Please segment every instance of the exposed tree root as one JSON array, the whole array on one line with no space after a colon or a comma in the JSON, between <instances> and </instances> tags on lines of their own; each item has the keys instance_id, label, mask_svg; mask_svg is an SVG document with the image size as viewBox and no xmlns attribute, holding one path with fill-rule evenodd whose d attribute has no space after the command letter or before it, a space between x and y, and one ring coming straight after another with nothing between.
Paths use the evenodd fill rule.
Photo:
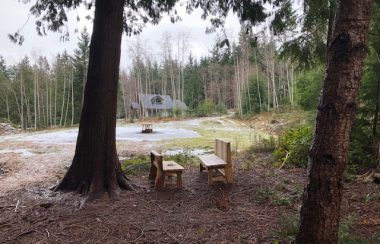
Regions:
<instances>
[{"instance_id":1,"label":"exposed tree root","mask_svg":"<svg viewBox=\"0 0 380 244\"><path fill-rule=\"evenodd\" d=\"M102 198L107 192L111 200L118 200L121 189L131 191L138 191L137 189L141 188L145 189L145 187L137 185L130 180L125 174L121 172L121 169L117 167L115 170L115 176L110 178L105 178L101 180L97 179L87 180L83 179L78 182L78 179L73 179L69 171L65 176L60 183L51 189L51 190L55 192L59 191L66 192L74 192L81 195L85 197L84 201L81 204L81 208L84 206L85 202L90 202L96 199ZM99 187L99 182L101 182L102 187Z\"/></svg>"},{"instance_id":2,"label":"exposed tree root","mask_svg":"<svg viewBox=\"0 0 380 244\"><path fill-rule=\"evenodd\" d=\"M377 170L372 169L361 175L357 175L356 178L356 180L362 182L367 183L371 182L380 183L380 172L376 171Z\"/></svg>"}]
</instances>

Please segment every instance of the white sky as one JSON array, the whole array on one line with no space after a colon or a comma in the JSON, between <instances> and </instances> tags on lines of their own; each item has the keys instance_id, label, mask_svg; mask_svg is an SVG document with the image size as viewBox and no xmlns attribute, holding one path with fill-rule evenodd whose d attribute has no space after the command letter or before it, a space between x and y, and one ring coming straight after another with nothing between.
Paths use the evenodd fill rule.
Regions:
<instances>
[{"instance_id":1,"label":"white sky","mask_svg":"<svg viewBox=\"0 0 380 244\"><path fill-rule=\"evenodd\" d=\"M70 12L69 17L68 28L70 32L70 40L65 42L60 41L60 35L49 31L47 36L39 37L35 29L35 18L31 17L24 27L21 34L26 38L23 45L19 46L11 42L8 37L8 33L14 33L25 24L28 18L30 5L23 4L17 0L2 0L2 6L0 10L0 49L0 53L4 58L7 65L11 65L20 61L22 57L36 53L46 56L49 60L53 60L54 56L58 53L67 50L70 55L77 46L77 38L85 25L90 32L92 28L92 22L85 19L85 16L92 15L93 9L89 12L83 8ZM173 38L173 44L176 43L178 32L185 32L189 33L190 39L190 48L193 55L198 58L208 54L208 51L214 43L216 37L216 33L210 34L205 34L206 26L209 26L209 22L200 19L201 12L200 10L193 12L191 16L186 13L183 7L178 10L183 20L172 25L169 19L165 17L158 25L154 26L150 25L144 28L142 34L138 37L134 36L130 37L123 36L121 59L121 69L127 68L130 64L128 43L135 42L139 37L145 45L151 56L156 59L160 59L160 41L165 32L169 32ZM227 33L230 38L237 37L240 27L237 17L232 15L227 17L226 26ZM77 16L81 18L80 22L75 21ZM79 30L79 33L74 33L75 28ZM173 46L174 53L177 46Z\"/></svg>"}]
</instances>

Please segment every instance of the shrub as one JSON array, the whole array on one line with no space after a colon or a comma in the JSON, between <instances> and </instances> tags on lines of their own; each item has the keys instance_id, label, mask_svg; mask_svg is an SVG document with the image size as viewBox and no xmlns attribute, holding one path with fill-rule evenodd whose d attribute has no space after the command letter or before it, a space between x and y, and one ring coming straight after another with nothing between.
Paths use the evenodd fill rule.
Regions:
<instances>
[{"instance_id":1,"label":"shrub","mask_svg":"<svg viewBox=\"0 0 380 244\"><path fill-rule=\"evenodd\" d=\"M282 164L288 164L293 165L299 167L307 167L308 159L308 154L312 139L312 130L310 126L305 125L297 128L292 128L287 130L279 137L278 144L277 148L274 153L275 153L276 160Z\"/></svg>"},{"instance_id":2,"label":"shrub","mask_svg":"<svg viewBox=\"0 0 380 244\"><path fill-rule=\"evenodd\" d=\"M226 114L227 112L227 108L225 104L223 103L218 103L215 108L215 112L219 113L220 114Z\"/></svg>"},{"instance_id":3,"label":"shrub","mask_svg":"<svg viewBox=\"0 0 380 244\"><path fill-rule=\"evenodd\" d=\"M197 116L202 117L208 116L209 115L213 113L213 103L210 101L203 101L198 105L197 110Z\"/></svg>"},{"instance_id":4,"label":"shrub","mask_svg":"<svg viewBox=\"0 0 380 244\"><path fill-rule=\"evenodd\" d=\"M178 107L174 107L172 112L175 117L179 117L183 115L183 110L182 109Z\"/></svg>"},{"instance_id":5,"label":"shrub","mask_svg":"<svg viewBox=\"0 0 380 244\"><path fill-rule=\"evenodd\" d=\"M268 138L261 137L260 135L255 135L252 141L251 142L252 145L249 147L248 151L253 153L257 153L272 152L276 149L276 138L272 136L271 136Z\"/></svg>"}]
</instances>

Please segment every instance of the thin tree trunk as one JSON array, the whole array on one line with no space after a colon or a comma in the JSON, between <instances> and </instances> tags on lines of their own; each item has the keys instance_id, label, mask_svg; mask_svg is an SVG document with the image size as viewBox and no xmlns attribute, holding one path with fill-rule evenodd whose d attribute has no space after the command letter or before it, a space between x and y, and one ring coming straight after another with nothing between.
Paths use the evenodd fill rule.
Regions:
<instances>
[{"instance_id":1,"label":"thin tree trunk","mask_svg":"<svg viewBox=\"0 0 380 244\"><path fill-rule=\"evenodd\" d=\"M260 107L259 111L261 111L262 105L261 94L260 90L259 73L257 58L257 50L254 50L255 65L256 69L256 77L257 87L259 102Z\"/></svg>"},{"instance_id":2,"label":"thin tree trunk","mask_svg":"<svg viewBox=\"0 0 380 244\"><path fill-rule=\"evenodd\" d=\"M41 106L40 102L39 87L39 74L37 73L36 81L37 97L37 113L39 126L41 126L42 122L41 124Z\"/></svg>"},{"instance_id":3,"label":"thin tree trunk","mask_svg":"<svg viewBox=\"0 0 380 244\"><path fill-rule=\"evenodd\" d=\"M21 68L21 72L20 87L20 101L21 99L20 103L21 111L20 115L21 127L23 129L25 129L24 118L24 104L23 87L23 72Z\"/></svg>"},{"instance_id":4,"label":"thin tree trunk","mask_svg":"<svg viewBox=\"0 0 380 244\"><path fill-rule=\"evenodd\" d=\"M72 65L71 80L71 110L72 114L70 115L72 115L71 120L71 126L73 126L74 122L74 68Z\"/></svg>"},{"instance_id":5,"label":"thin tree trunk","mask_svg":"<svg viewBox=\"0 0 380 244\"><path fill-rule=\"evenodd\" d=\"M58 125L57 124L57 75L55 75L54 84L54 126Z\"/></svg>"},{"instance_id":6,"label":"thin tree trunk","mask_svg":"<svg viewBox=\"0 0 380 244\"><path fill-rule=\"evenodd\" d=\"M67 95L66 102L67 100L66 105L65 113L64 122L64 126L66 126L66 123L68 115L69 105L70 101L70 97L71 93L70 95L71 84L71 80L70 73L67 78L68 87L67 88Z\"/></svg>"},{"instance_id":7,"label":"thin tree trunk","mask_svg":"<svg viewBox=\"0 0 380 244\"><path fill-rule=\"evenodd\" d=\"M49 109L49 114L50 126L51 128L53 124L52 109L52 89L53 91L52 86L52 82L50 79L49 84L49 106L50 104Z\"/></svg>"},{"instance_id":8,"label":"thin tree trunk","mask_svg":"<svg viewBox=\"0 0 380 244\"><path fill-rule=\"evenodd\" d=\"M45 86L46 92L45 90L46 94L45 92L46 98L46 127L50 126L49 125L49 90L48 81L48 77L45 76Z\"/></svg>"},{"instance_id":9,"label":"thin tree trunk","mask_svg":"<svg viewBox=\"0 0 380 244\"><path fill-rule=\"evenodd\" d=\"M26 93L26 88L24 83L23 88L23 92L25 104L26 110L26 115L25 128L28 128L32 123L31 115L30 110L30 106L29 99Z\"/></svg>"},{"instance_id":10,"label":"thin tree trunk","mask_svg":"<svg viewBox=\"0 0 380 244\"><path fill-rule=\"evenodd\" d=\"M10 114L9 103L8 96L8 92L5 92L6 99L6 103L7 117L7 121L10 122Z\"/></svg>"},{"instance_id":11,"label":"thin tree trunk","mask_svg":"<svg viewBox=\"0 0 380 244\"><path fill-rule=\"evenodd\" d=\"M125 116L125 121L127 118L128 113L127 110L128 112L127 108L126 95L125 89L125 85L122 79L121 78L120 85L120 86L122 90L123 101L123 105Z\"/></svg>"},{"instance_id":12,"label":"thin tree trunk","mask_svg":"<svg viewBox=\"0 0 380 244\"><path fill-rule=\"evenodd\" d=\"M38 72L36 67L36 69L34 73L34 127L36 131L37 128L37 72Z\"/></svg>"},{"instance_id":13,"label":"thin tree trunk","mask_svg":"<svg viewBox=\"0 0 380 244\"><path fill-rule=\"evenodd\" d=\"M17 95L15 91L13 89L9 88L9 89L13 94L15 98L16 104L20 119L21 119L22 115L21 109L18 101Z\"/></svg>"},{"instance_id":14,"label":"thin tree trunk","mask_svg":"<svg viewBox=\"0 0 380 244\"><path fill-rule=\"evenodd\" d=\"M357 106L357 102L364 61L367 51L369 25L373 0L340 0L338 4L331 40L327 53L327 65L326 74L319 103L313 142L309 155L309 181L306 187L301 212L301 223L299 232L296 239L298 243L337 243L340 215L341 202L343 193L343 173L346 167L348 159L349 137Z\"/></svg>"},{"instance_id":15,"label":"thin tree trunk","mask_svg":"<svg viewBox=\"0 0 380 244\"><path fill-rule=\"evenodd\" d=\"M264 44L265 46L264 51L266 67L267 85L267 110L269 113L270 109L270 90L271 86L270 79L270 68L269 55L267 50L268 46L268 45L265 41Z\"/></svg>"},{"instance_id":16,"label":"thin tree trunk","mask_svg":"<svg viewBox=\"0 0 380 244\"><path fill-rule=\"evenodd\" d=\"M61 111L60 122L59 124L61 128L64 117L64 107L65 103L66 91L66 67L64 67L64 72L63 79L64 77L63 90L62 100Z\"/></svg>"}]
</instances>

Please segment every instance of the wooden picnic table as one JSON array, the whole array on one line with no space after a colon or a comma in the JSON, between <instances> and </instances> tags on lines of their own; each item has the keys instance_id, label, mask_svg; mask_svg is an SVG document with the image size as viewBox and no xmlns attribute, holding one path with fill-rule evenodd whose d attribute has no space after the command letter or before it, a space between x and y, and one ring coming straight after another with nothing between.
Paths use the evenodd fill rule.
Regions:
<instances>
[{"instance_id":1,"label":"wooden picnic table","mask_svg":"<svg viewBox=\"0 0 380 244\"><path fill-rule=\"evenodd\" d=\"M144 122L142 124L141 122L142 128L142 133L152 133L153 131L153 124L155 123Z\"/></svg>"}]
</instances>

